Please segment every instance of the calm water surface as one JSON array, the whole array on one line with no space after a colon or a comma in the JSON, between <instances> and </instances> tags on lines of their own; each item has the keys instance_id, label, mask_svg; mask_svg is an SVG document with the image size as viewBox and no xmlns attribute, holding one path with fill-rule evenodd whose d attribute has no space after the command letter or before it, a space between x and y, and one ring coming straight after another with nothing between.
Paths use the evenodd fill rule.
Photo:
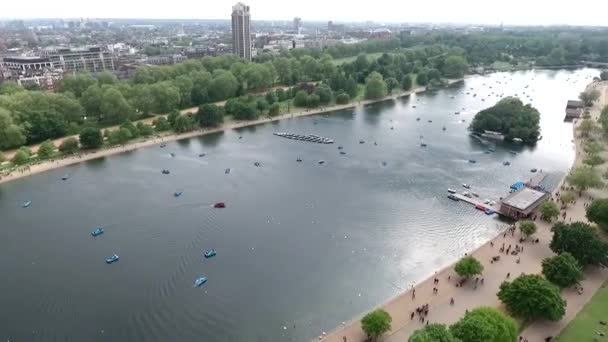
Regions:
<instances>
[{"instance_id":1,"label":"calm water surface","mask_svg":"<svg viewBox=\"0 0 608 342\"><path fill-rule=\"evenodd\" d=\"M574 158L571 123L563 123L565 101L575 97L598 71L587 69L572 71L531 71L474 77L450 89L328 115L293 119L171 143L164 149L153 147L59 169L0 186L0 277L0 341L305 341L379 304L494 236L503 223L470 207L446 199L446 188L462 189L460 183L468 183L484 198L497 198L505 194L511 182L529 179L531 167L550 172L553 185L568 169ZM485 146L469 137L466 129L475 112L499 101L497 94L521 96L541 111L542 140L533 149L498 145L495 153L484 155ZM314 133L337 140L333 146L287 140L273 136L272 132ZM200 288L192 288L195 277L205 275L210 281ZM216 258L204 260L201 253L212 247L218 251ZM121 261L106 266L104 258L116 252ZM107 231L95 239L89 233L99 224ZM209 207L217 201L227 202L226 210ZM33 200L30 208L19 207L23 200ZM59 180L64 173L71 174L67 182ZM337 146L342 145L347 155L340 155ZM184 191L180 198L173 197L174 191ZM515 156L507 152L513 148L521 152ZM164 168L171 170L170 176L159 172ZM421 139L429 147L420 148Z\"/></svg>"}]
</instances>

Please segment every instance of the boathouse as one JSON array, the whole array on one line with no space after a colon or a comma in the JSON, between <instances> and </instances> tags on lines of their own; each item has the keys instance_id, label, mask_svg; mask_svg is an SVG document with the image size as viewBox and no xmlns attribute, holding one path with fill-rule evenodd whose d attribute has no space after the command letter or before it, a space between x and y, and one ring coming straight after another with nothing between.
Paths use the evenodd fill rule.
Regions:
<instances>
[{"instance_id":1,"label":"boathouse","mask_svg":"<svg viewBox=\"0 0 608 342\"><path fill-rule=\"evenodd\" d=\"M549 195L548 193L529 188L530 187L523 187L523 188L510 194L502 200L500 210L503 215L516 219L527 218Z\"/></svg>"},{"instance_id":2,"label":"boathouse","mask_svg":"<svg viewBox=\"0 0 608 342\"><path fill-rule=\"evenodd\" d=\"M583 112L584 108L584 105L582 101L572 100L568 100L565 111L566 113L566 119L570 119L579 118Z\"/></svg>"}]
</instances>

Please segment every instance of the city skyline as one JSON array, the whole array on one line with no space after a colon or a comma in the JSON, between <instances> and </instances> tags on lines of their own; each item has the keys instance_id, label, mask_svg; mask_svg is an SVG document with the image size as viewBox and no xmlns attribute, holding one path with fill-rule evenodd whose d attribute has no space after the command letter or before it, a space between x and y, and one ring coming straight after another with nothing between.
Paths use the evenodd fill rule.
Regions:
<instances>
[{"instance_id":1,"label":"city skyline","mask_svg":"<svg viewBox=\"0 0 608 342\"><path fill-rule=\"evenodd\" d=\"M383 23L444 23L467 24L544 25L607 26L602 13L608 9L608 4L600 0L589 0L579 3L577 7L595 9L587 11L573 11L571 7L562 6L554 7L549 1L536 1L512 0L506 7L503 3L474 0L427 2L401 3L390 0L376 0L373 6L366 6L344 0L338 0L330 2L315 0L304 2L291 2L287 9L284 2L276 0L255 0L246 2L254 13L252 20L289 21L296 17L301 17L303 22L310 21L358 22L371 21ZM0 19L67 18L163 19L223 19L230 20L231 10L236 1L228 0L201 3L190 0L174 0L170 7L135 1L127 3L117 0L107 0L106 5L101 8L93 8L82 2L74 0L61 0L51 3L40 0L32 0L25 11L19 3L11 2L4 4ZM501 6L500 11L495 11L496 6Z\"/></svg>"}]
</instances>

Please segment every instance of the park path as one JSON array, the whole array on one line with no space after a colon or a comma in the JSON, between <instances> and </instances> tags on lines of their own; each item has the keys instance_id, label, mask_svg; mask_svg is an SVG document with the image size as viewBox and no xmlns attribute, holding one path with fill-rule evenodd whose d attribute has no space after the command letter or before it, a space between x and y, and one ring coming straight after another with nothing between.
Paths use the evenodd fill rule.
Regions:
<instances>
[{"instance_id":1,"label":"park path","mask_svg":"<svg viewBox=\"0 0 608 342\"><path fill-rule=\"evenodd\" d=\"M485 284L478 283L475 287L475 281L470 281L460 288L456 286L458 278L451 265L438 272L429 269L429 278L415 286L415 299L411 289L380 306L392 315L392 329L379 340L386 342L406 342L413 332L423 327L428 320L432 323L452 324L461 318L466 311L480 306L503 307L496 295L502 282L507 279L507 273L512 280L521 274L540 273L542 260L555 255L548 247L552 237L551 224L537 219L538 230L533 238L538 238L540 243L534 243L532 238L519 244L520 235L519 231L502 233L476 250L471 254L484 265L483 279ZM528 326L520 335L532 342L543 342L547 336L556 336L570 322L608 278L608 270L596 268L586 270L585 279L580 283L584 290L582 296L572 289L564 289L562 294L567 303L566 314L563 319L557 322L537 321ZM320 340L331 342L358 342L366 340L366 334L362 331L359 317L351 322L347 322L327 335L319 335ZM590 197L599 198L608 196L606 189L588 191L566 210L565 222L586 221L584 204L591 201ZM589 86L602 92L600 98L592 109L592 117L598 119L601 108L608 103L608 82L597 82ZM517 243L524 248L523 252L515 256L498 252L503 243L514 248ZM576 156L574 166L580 165L585 156L583 149L583 141L576 137L575 142ZM411 320L411 315L417 307L429 304L429 314L423 324L419 319L417 314ZM499 262L491 262L492 256L500 256ZM607 167L605 164L597 167L604 173ZM439 281L439 285L432 284L436 277ZM433 294L433 287L438 288L438 294ZM449 304L452 297L455 301L454 305Z\"/></svg>"}]
</instances>

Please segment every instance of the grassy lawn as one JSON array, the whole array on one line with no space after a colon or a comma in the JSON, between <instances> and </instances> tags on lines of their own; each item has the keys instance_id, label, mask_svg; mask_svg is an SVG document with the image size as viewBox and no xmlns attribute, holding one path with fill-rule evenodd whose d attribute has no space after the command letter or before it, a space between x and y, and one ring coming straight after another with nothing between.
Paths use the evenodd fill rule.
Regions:
<instances>
[{"instance_id":1,"label":"grassy lawn","mask_svg":"<svg viewBox=\"0 0 608 342\"><path fill-rule=\"evenodd\" d=\"M608 337L601 337L595 332L602 332L608 334L608 326L601 325L598 321L608 321L608 283L605 283L597 292L590 301L567 326L559 336L558 341L563 342L595 341L594 337L601 341L608 340Z\"/></svg>"}]
</instances>

